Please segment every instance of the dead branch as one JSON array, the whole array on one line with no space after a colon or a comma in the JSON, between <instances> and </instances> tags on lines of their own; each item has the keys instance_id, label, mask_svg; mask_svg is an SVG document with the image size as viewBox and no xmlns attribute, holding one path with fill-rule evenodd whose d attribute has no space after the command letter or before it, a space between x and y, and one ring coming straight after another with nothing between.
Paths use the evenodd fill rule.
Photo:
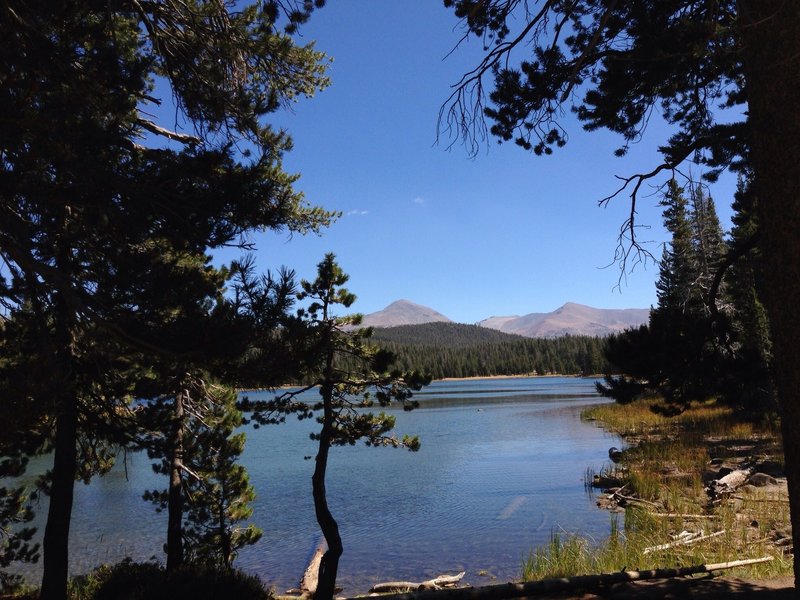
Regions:
<instances>
[{"instance_id":1,"label":"dead branch","mask_svg":"<svg viewBox=\"0 0 800 600\"><path fill-rule=\"evenodd\" d=\"M201 140L197 137L172 131L160 126L149 120L141 118L137 118L137 124L148 131L157 135L163 136L169 139L190 145L200 144Z\"/></svg>"},{"instance_id":2,"label":"dead branch","mask_svg":"<svg viewBox=\"0 0 800 600\"><path fill-rule=\"evenodd\" d=\"M664 513L652 512L648 515L658 518L671 518L694 519L717 519L722 518L718 515L691 514L671 513Z\"/></svg>"},{"instance_id":3,"label":"dead branch","mask_svg":"<svg viewBox=\"0 0 800 600\"><path fill-rule=\"evenodd\" d=\"M455 129L461 133L461 137L468 143L472 155L477 154L478 140L486 139L487 127L482 117L485 94L483 90L483 77L494 68L520 44L524 41L530 32L542 24L555 3L551 0L546 0L537 15L531 18L516 38L510 41L504 41L493 46L477 66L463 75L453 87L453 91L440 108L436 134L437 143L443 130L449 132ZM468 33L462 39L467 37Z\"/></svg>"},{"instance_id":4,"label":"dead branch","mask_svg":"<svg viewBox=\"0 0 800 600\"><path fill-rule=\"evenodd\" d=\"M453 586L462 580L466 573L463 571L456 575L440 575L435 578L422 582L398 581L375 584L370 590L370 593L393 593L408 592L416 590L434 590L441 589Z\"/></svg>"},{"instance_id":5,"label":"dead branch","mask_svg":"<svg viewBox=\"0 0 800 600\"><path fill-rule=\"evenodd\" d=\"M648 554L657 551L671 548L683 545L690 545L716 537L724 534L727 530L722 530L708 535L696 534L690 534L682 536L678 539L672 542L646 548L643 550L643 554Z\"/></svg>"},{"instance_id":6,"label":"dead branch","mask_svg":"<svg viewBox=\"0 0 800 600\"><path fill-rule=\"evenodd\" d=\"M619 499L629 502L645 504L656 508L660 508L658 504L636 497L623 495L618 492L613 492L612 496L614 500Z\"/></svg>"}]
</instances>

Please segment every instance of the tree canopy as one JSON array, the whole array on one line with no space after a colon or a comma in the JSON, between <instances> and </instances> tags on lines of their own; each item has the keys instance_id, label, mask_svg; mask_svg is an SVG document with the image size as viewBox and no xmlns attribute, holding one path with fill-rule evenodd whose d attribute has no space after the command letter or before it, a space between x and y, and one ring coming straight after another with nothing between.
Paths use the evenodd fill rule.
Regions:
<instances>
[{"instance_id":1,"label":"tree canopy","mask_svg":"<svg viewBox=\"0 0 800 600\"><path fill-rule=\"evenodd\" d=\"M600 203L628 192L631 212L621 229L618 258L624 263L642 249L636 237L636 208L642 184L663 173L676 173L686 160L700 165L712 181L724 169L752 177L752 193L757 207L761 261L765 274L764 303L771 324L776 386L780 402L795 545L800 544L800 447L793 434L800 425L800 356L796 349L800 321L794 308L800 300L800 249L796 233L800 227L800 116L795 108L800 101L800 4L783 0L733 0L706 2L683 0L598 0L521 2L517 0L443 0L464 26L464 38L478 37L486 49L483 60L460 80L442 110L440 122L443 131L462 136L472 151L489 132L539 154L550 154L569 139L561 117L572 111L587 130L606 129L621 134L620 156L643 134L652 116L657 113L672 129L661 147L662 160L648 171L624 176L618 191ZM800 583L800 558L795 557L795 573Z\"/></svg>"},{"instance_id":2,"label":"tree canopy","mask_svg":"<svg viewBox=\"0 0 800 600\"><path fill-rule=\"evenodd\" d=\"M440 132L462 136L473 153L489 133L540 155L550 154L567 143L570 135L564 122L567 113L574 114L586 130L608 129L621 134L622 141L616 152L621 156L642 136L652 116L658 113L675 131L661 146L663 161L649 171L624 177L619 190L601 204L628 190L631 200L630 216L621 229L622 240L641 250L636 235L636 201L641 184L662 172L672 172L688 159L706 168L705 177L714 180L723 169L744 170L748 135L743 113L746 100L741 52L741 25L735 1L700 3L682 0L622 2L600 0L521 2L514 0L444 0L464 25L464 37L479 37L487 51L482 61L459 81L440 114ZM632 248L621 246L624 259Z\"/></svg>"},{"instance_id":3,"label":"tree canopy","mask_svg":"<svg viewBox=\"0 0 800 600\"><path fill-rule=\"evenodd\" d=\"M292 146L287 132L271 127L265 118L280 107L327 86L325 57L310 45L299 45L280 27L281 18L290 31L307 17L314 5L277 0L239 7L231 3L200 0L188 2L72 2L46 8L26 2L5 3L0 10L0 29L7 39L0 53L0 163L0 303L5 324L0 342L4 413L9 414L13 405L26 404L24 428L3 428L2 455L53 449L54 464L46 486L51 496L44 540L43 598L65 598L73 480L109 468L111 453L103 445L125 442L125 403L141 383L155 383L157 373L179 374L211 361L218 348L231 351L236 329L219 326L237 312L226 308L222 293L228 273L210 265L208 252L227 246L251 247L251 232L284 228L301 233L324 228L334 215L308 204L293 186L298 177L282 170L282 154ZM30 377L37 365L48 377Z\"/></svg>"}]
</instances>

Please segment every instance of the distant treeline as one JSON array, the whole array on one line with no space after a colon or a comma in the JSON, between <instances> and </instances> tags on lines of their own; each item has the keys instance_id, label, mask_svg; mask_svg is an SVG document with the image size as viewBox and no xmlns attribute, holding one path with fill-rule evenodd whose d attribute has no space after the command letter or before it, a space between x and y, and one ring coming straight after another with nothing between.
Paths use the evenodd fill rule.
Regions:
<instances>
[{"instance_id":1,"label":"distant treeline","mask_svg":"<svg viewBox=\"0 0 800 600\"><path fill-rule=\"evenodd\" d=\"M594 374L608 372L609 368L603 355L606 338L583 336L567 336L551 339L521 337L477 326L451 323L429 323L376 329L372 340L379 346L397 354L396 366L402 370L420 370L434 378L532 374Z\"/></svg>"}]
</instances>

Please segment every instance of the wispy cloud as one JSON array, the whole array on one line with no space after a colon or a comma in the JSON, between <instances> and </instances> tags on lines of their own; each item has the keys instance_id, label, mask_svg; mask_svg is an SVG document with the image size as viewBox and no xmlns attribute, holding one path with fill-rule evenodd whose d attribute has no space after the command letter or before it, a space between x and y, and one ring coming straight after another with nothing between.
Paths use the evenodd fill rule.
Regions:
<instances>
[{"instance_id":1,"label":"wispy cloud","mask_svg":"<svg viewBox=\"0 0 800 600\"><path fill-rule=\"evenodd\" d=\"M361 216L369 214L369 210L364 210L357 209L349 211L345 214L348 216Z\"/></svg>"},{"instance_id":2,"label":"wispy cloud","mask_svg":"<svg viewBox=\"0 0 800 600\"><path fill-rule=\"evenodd\" d=\"M420 196L416 196L418 197L413 198L412 202L417 205L418 205L422 206L427 204L426 199Z\"/></svg>"}]
</instances>

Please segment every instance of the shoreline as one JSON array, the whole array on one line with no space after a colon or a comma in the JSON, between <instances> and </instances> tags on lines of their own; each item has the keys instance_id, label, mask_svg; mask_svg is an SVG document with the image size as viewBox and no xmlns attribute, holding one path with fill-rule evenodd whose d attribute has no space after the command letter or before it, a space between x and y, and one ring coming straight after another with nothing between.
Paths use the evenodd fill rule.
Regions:
<instances>
[{"instance_id":1,"label":"shoreline","mask_svg":"<svg viewBox=\"0 0 800 600\"><path fill-rule=\"evenodd\" d=\"M515 375L500 375L478 376L456 377L449 377L438 379L434 379L431 381L465 381L484 380L507 379L534 378L573 378L592 377L591 375L559 374L547 374L543 375L529 374L517 374Z\"/></svg>"},{"instance_id":2,"label":"shoreline","mask_svg":"<svg viewBox=\"0 0 800 600\"><path fill-rule=\"evenodd\" d=\"M457 377L448 377L436 379L432 379L431 383L440 381L447 382L489 380L516 379L525 379L529 378L533 379L550 378L597 378L603 376L599 374L587 374L589 375L551 373L542 375L532 374L495 375ZM295 388L302 387L302 384L284 384L274 388L236 388L237 393L258 392L264 392L277 391Z\"/></svg>"}]
</instances>

